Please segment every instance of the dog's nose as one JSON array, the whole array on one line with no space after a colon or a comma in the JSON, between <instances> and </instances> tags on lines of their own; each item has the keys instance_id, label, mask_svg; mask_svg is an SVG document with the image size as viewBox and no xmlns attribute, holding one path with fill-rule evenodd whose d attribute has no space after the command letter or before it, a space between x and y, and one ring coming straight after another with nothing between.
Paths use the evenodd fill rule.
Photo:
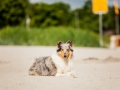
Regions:
<instances>
[{"instance_id":1,"label":"dog's nose","mask_svg":"<svg viewBox=\"0 0 120 90\"><path fill-rule=\"evenodd\" d=\"M68 56L64 55L64 59L65 58Z\"/></svg>"}]
</instances>

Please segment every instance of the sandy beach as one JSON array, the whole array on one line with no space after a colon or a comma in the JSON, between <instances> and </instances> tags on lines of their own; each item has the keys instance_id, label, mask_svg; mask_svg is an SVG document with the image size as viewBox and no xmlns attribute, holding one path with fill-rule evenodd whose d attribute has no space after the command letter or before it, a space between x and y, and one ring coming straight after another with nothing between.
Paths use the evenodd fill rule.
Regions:
<instances>
[{"instance_id":1,"label":"sandy beach","mask_svg":"<svg viewBox=\"0 0 120 90\"><path fill-rule=\"evenodd\" d=\"M74 47L74 65L75 71L77 75L77 78L68 77L66 76L62 77L34 76L29 76L28 72L30 67L34 61L34 59L43 56L50 56L56 49L56 47L35 46L0 46L0 90L120 90L120 48L115 49L101 48L86 48Z\"/></svg>"}]
</instances>

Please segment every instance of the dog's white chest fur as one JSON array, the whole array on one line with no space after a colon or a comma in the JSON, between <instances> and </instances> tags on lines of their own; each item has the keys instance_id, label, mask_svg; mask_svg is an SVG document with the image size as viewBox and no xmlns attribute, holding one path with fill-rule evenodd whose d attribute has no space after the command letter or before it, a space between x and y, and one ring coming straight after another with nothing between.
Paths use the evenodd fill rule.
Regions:
<instances>
[{"instance_id":1,"label":"dog's white chest fur","mask_svg":"<svg viewBox=\"0 0 120 90\"><path fill-rule=\"evenodd\" d=\"M53 60L53 61L55 64L57 68L57 73L63 74L67 74L69 71L70 73L73 67L73 61L72 60L68 60L68 63L65 62L62 58L58 56L57 52L54 52L52 56L51 56Z\"/></svg>"}]
</instances>

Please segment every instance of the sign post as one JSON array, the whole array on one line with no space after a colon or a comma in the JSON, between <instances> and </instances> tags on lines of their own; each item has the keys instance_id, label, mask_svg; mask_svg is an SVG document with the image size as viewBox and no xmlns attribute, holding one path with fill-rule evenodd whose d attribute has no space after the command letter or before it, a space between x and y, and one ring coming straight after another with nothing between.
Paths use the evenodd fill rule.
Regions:
<instances>
[{"instance_id":1,"label":"sign post","mask_svg":"<svg viewBox=\"0 0 120 90\"><path fill-rule=\"evenodd\" d=\"M101 48L103 45L103 40L102 36L103 36L102 23L102 13L99 13L99 43Z\"/></svg>"},{"instance_id":2,"label":"sign post","mask_svg":"<svg viewBox=\"0 0 120 90\"><path fill-rule=\"evenodd\" d=\"M100 47L103 47L103 37L102 39L103 35L102 24L102 14L106 14L108 11L108 0L92 0L92 10L94 14L98 14L99 16L99 41Z\"/></svg>"},{"instance_id":3,"label":"sign post","mask_svg":"<svg viewBox=\"0 0 120 90\"><path fill-rule=\"evenodd\" d=\"M116 34L119 35L119 12L118 5L118 1L116 0L114 0L114 5L115 17L115 22L116 30Z\"/></svg>"}]
</instances>

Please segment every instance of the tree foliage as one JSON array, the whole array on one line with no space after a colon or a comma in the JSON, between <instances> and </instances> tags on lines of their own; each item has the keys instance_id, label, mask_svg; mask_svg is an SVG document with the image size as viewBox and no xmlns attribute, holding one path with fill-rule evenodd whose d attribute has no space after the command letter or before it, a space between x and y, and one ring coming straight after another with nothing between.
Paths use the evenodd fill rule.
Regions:
<instances>
[{"instance_id":1,"label":"tree foliage","mask_svg":"<svg viewBox=\"0 0 120 90\"><path fill-rule=\"evenodd\" d=\"M0 0L0 27L3 27L8 25L12 26L17 25L19 25L25 17L26 13L27 3L28 5L28 0Z\"/></svg>"},{"instance_id":2,"label":"tree foliage","mask_svg":"<svg viewBox=\"0 0 120 90\"><path fill-rule=\"evenodd\" d=\"M75 15L76 11L79 15L78 14L79 20L79 26L81 29L85 29L92 30L95 32L98 32L99 22L99 16L92 13L92 5L91 0L87 0L84 5L83 7L75 9L76 10L71 10L70 5L62 2L58 2L51 4L44 3L40 3L32 4L34 3L29 3L28 0L0 0L0 20L0 27L4 27L8 25L12 26L19 25L25 20L25 16L28 15L30 16L31 22L31 27L41 27L58 26L70 26L75 27ZM114 29L115 27L114 21L115 23L114 16L114 9L113 7L109 7L109 11L107 14L103 15L103 29Z\"/></svg>"},{"instance_id":3,"label":"tree foliage","mask_svg":"<svg viewBox=\"0 0 120 90\"><path fill-rule=\"evenodd\" d=\"M50 5L45 3L33 4L32 3L29 9L30 12L29 12L31 19L31 26L43 27L50 26L59 26L66 25L67 23L67 17L70 11L70 6L67 4L65 4L61 2L57 3L55 3Z\"/></svg>"},{"instance_id":4,"label":"tree foliage","mask_svg":"<svg viewBox=\"0 0 120 90\"><path fill-rule=\"evenodd\" d=\"M75 10L73 10L71 15L73 16L71 17L74 17L74 13L77 12L79 13L79 27L83 29L87 29L91 30L95 32L99 32L99 15L97 14L93 14L92 9L92 5L91 0L87 0L89 1L86 1L84 6L81 8L79 8ZM109 7L109 12L106 14L104 14L102 15L103 19L102 18L103 24L103 30L115 29L113 28L115 28L114 25L115 25L114 22L115 22L114 17L115 16L114 13L114 8L113 7ZM70 24L73 26L75 25L74 18Z\"/></svg>"}]
</instances>

